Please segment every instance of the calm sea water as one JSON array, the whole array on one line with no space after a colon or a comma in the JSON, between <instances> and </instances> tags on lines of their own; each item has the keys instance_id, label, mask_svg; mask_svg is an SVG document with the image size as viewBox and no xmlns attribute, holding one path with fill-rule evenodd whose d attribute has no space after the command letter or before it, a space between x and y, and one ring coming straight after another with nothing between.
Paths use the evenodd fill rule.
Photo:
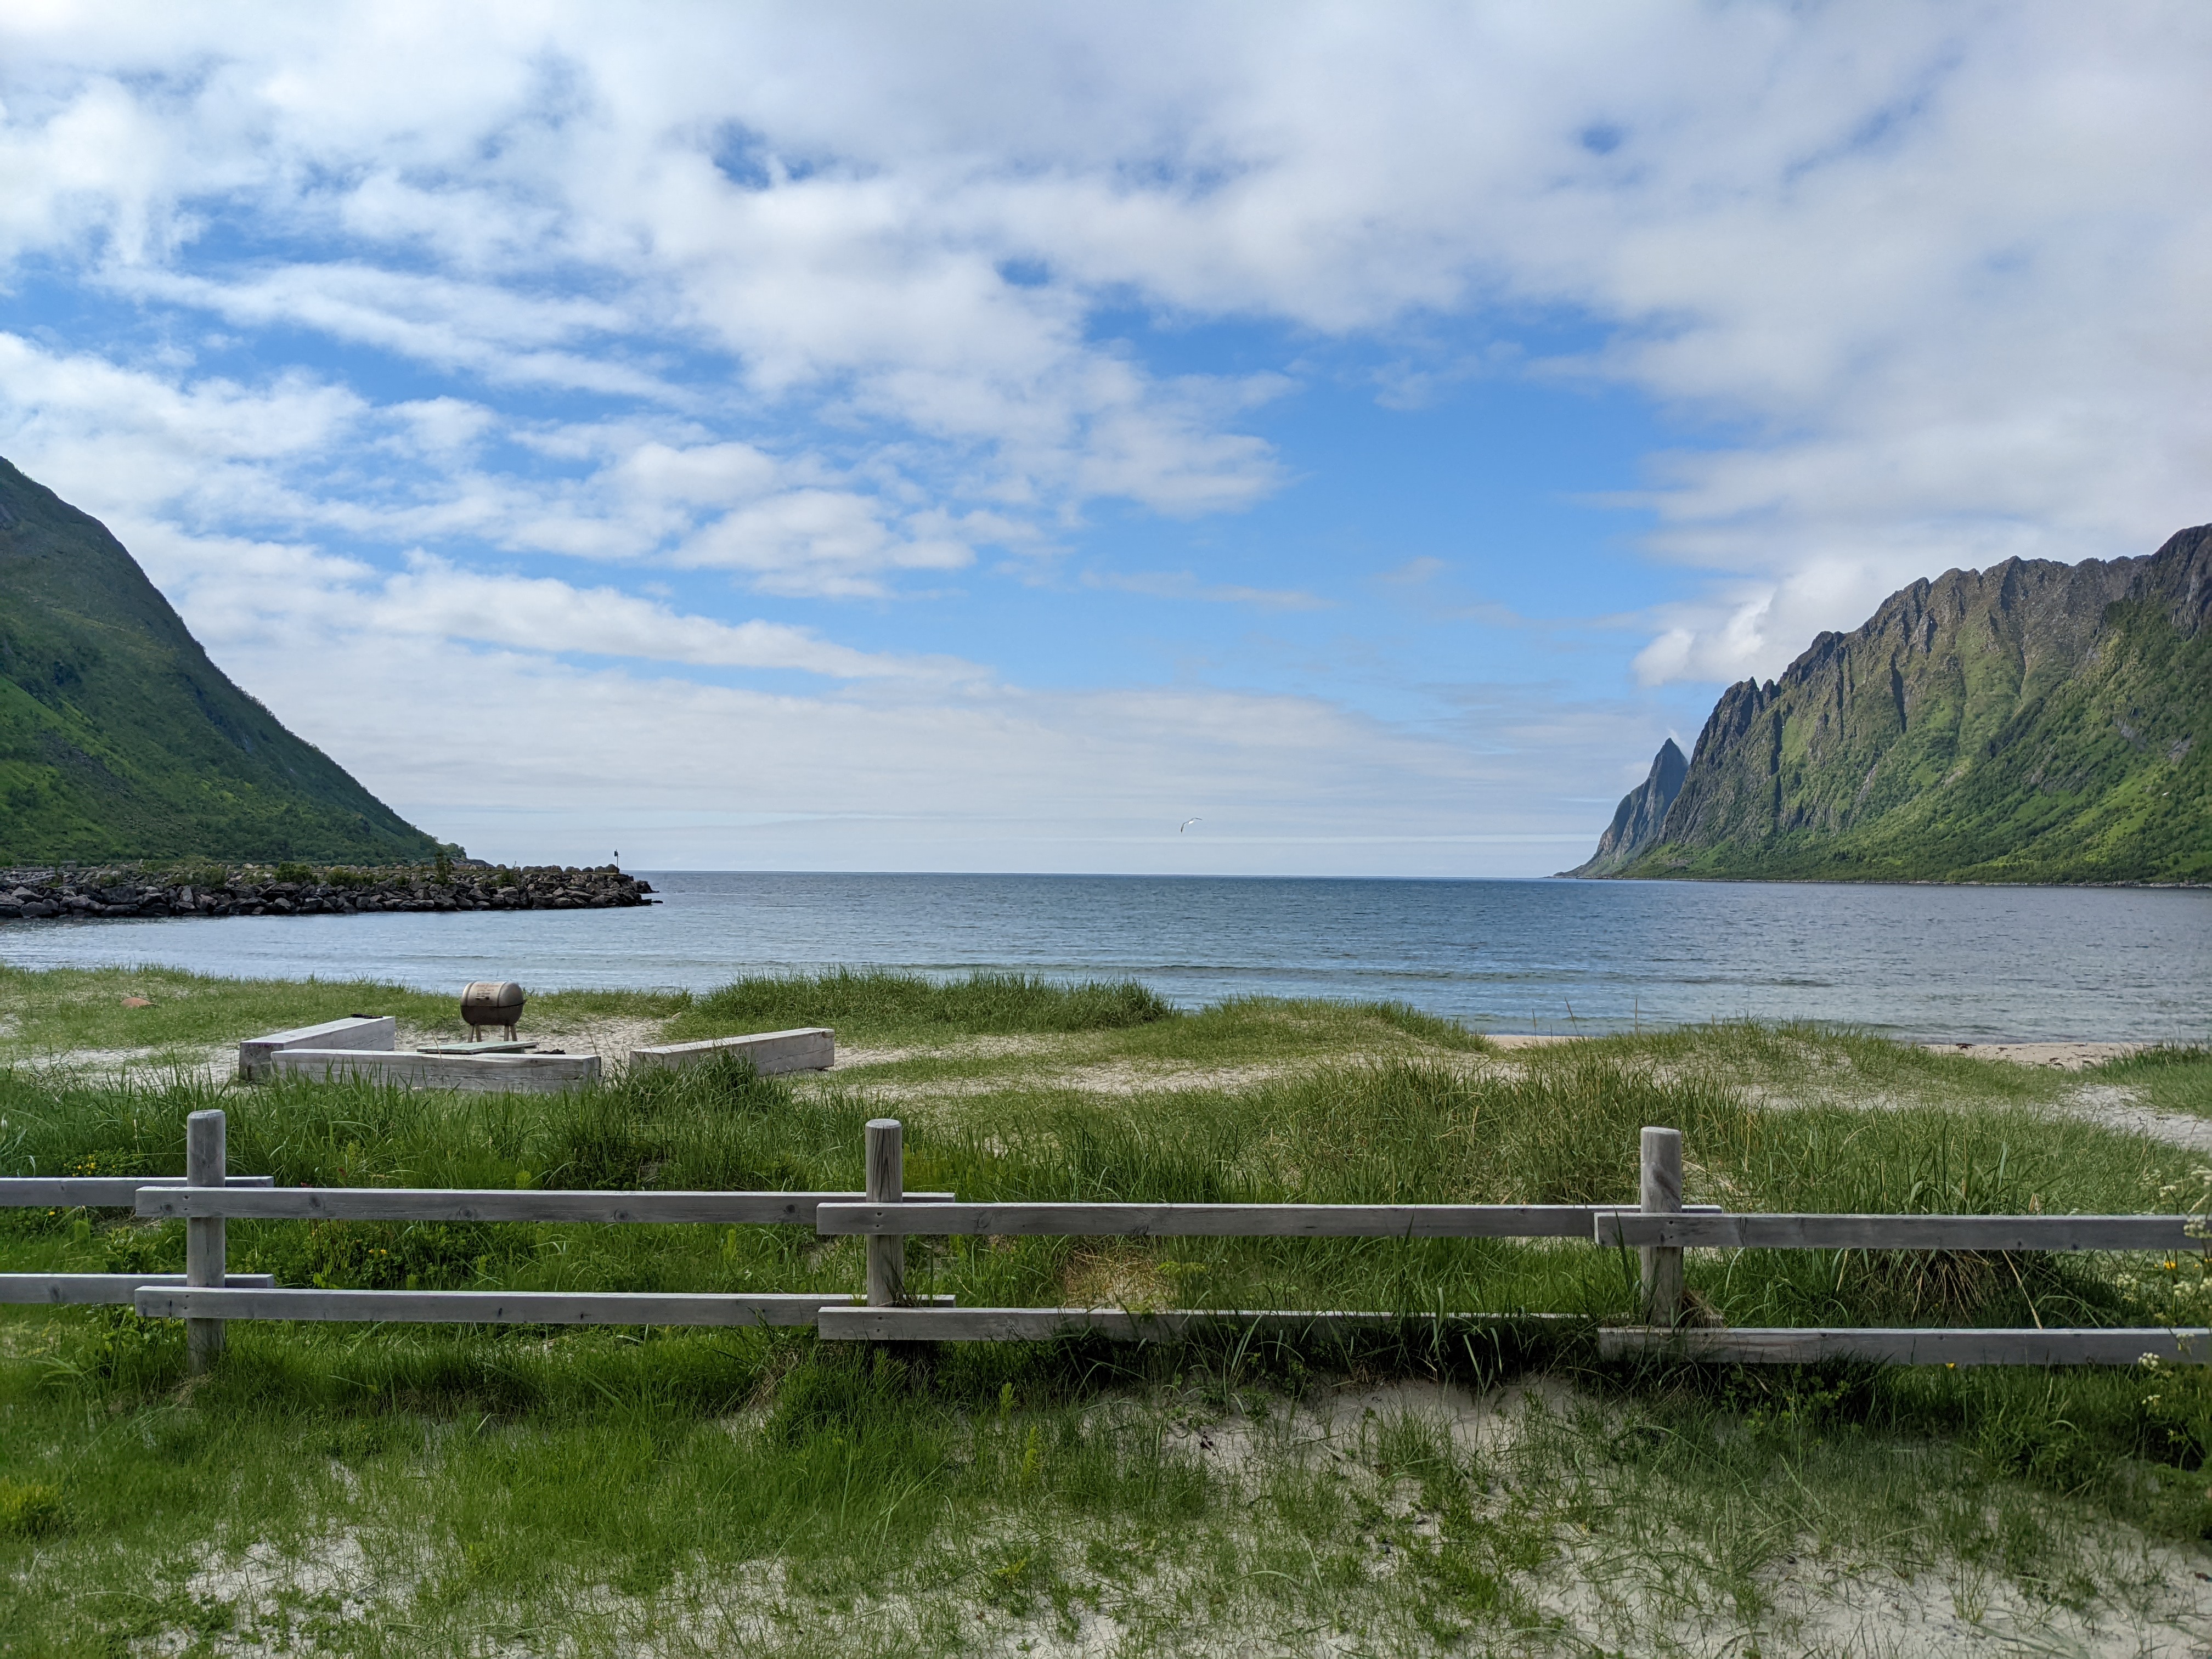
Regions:
<instances>
[{"instance_id":1,"label":"calm sea water","mask_svg":"<svg viewBox=\"0 0 2212 1659\"><path fill-rule=\"evenodd\" d=\"M2212 892L1735 884L647 872L665 903L637 910L0 923L0 961L22 966L160 963L225 975L369 977L446 990L477 977L514 978L542 990L586 986L710 988L747 972L874 964L945 975L991 968L1062 977L1135 975L1186 1006L1249 994L1399 1000L1493 1030L1601 1030L1737 1017L1820 1019L1923 1039L2063 1038L2203 1041L2212 1031Z\"/></svg>"}]
</instances>

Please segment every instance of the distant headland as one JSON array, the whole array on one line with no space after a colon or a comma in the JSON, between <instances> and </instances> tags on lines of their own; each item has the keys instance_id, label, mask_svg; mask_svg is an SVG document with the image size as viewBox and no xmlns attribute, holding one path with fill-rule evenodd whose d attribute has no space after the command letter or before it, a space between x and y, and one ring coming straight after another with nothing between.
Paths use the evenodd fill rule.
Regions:
<instances>
[{"instance_id":1,"label":"distant headland","mask_svg":"<svg viewBox=\"0 0 2212 1659\"><path fill-rule=\"evenodd\" d=\"M2072 564L2013 559L1984 571L1954 570L1894 593L1854 633L1823 633L1776 681L1743 680L1723 694L1686 763L1670 738L1644 783L1622 800L1593 858L1563 876L2196 885L2212 882L2212 525L2180 531L2153 556Z\"/></svg>"}]
</instances>

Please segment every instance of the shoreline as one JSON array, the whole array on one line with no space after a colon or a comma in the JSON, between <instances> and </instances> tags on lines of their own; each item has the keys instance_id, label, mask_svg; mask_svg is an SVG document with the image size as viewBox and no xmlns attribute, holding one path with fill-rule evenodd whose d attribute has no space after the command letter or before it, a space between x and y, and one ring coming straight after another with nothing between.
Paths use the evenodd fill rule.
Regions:
<instances>
[{"instance_id":1,"label":"shoreline","mask_svg":"<svg viewBox=\"0 0 2212 1659\"><path fill-rule=\"evenodd\" d=\"M2013 881L1924 877L1875 876L1856 878L1831 874L1793 876L1772 874L1700 874L1675 870L1662 874L1613 874L1580 876L1565 871L1534 880L1654 884L1674 882L1709 884L1790 885L1831 885L1844 887L1935 887L2046 890L2212 891L2212 882L2153 880L2080 882Z\"/></svg>"}]
</instances>

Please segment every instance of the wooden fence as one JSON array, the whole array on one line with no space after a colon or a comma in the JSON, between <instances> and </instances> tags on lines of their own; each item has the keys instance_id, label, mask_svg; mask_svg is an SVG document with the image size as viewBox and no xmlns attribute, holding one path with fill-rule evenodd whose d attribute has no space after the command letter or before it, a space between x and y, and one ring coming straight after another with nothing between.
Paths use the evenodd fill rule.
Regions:
<instances>
[{"instance_id":1,"label":"wooden fence","mask_svg":"<svg viewBox=\"0 0 2212 1659\"><path fill-rule=\"evenodd\" d=\"M223 1322L233 1319L436 1322L810 1326L830 1340L1033 1340L1079 1333L1133 1340L1171 1339L1206 1323L1288 1334L1407 1324L1406 1313L1352 1310L1135 1310L1108 1307L958 1308L950 1297L908 1297L903 1283L905 1239L913 1236L1576 1239L1639 1253L1640 1324L1597 1330L1599 1354L1753 1364L1851 1358L1898 1364L2136 1364L2148 1355L2178 1363L2212 1360L2212 1332L2203 1328L1717 1328L1683 1323L1682 1252L1690 1249L2170 1252L2208 1248L2202 1220L2188 1216L1736 1214L1681 1203L1681 1136L1667 1127L1642 1132L1640 1205L1410 1205L959 1203L951 1193L904 1193L902 1125L884 1119L866 1125L865 1192L670 1192L276 1188L270 1177L228 1175L223 1113L206 1110L190 1116L184 1177L0 1180L0 1206L129 1205L143 1216L185 1219L188 1242L184 1274L0 1274L0 1302L131 1302L142 1315L185 1320L190 1368L202 1371L222 1351ZM670 1293L280 1289L266 1276L226 1274L224 1222L229 1218L797 1225L866 1240L864 1293ZM1562 1318L1441 1311L1433 1318L1452 1324Z\"/></svg>"}]
</instances>

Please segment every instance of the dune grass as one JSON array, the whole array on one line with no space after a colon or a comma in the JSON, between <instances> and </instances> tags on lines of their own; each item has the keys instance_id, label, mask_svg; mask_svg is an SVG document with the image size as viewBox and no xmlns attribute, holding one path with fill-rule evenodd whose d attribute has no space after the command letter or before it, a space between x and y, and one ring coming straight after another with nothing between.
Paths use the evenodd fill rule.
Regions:
<instances>
[{"instance_id":1,"label":"dune grass","mask_svg":"<svg viewBox=\"0 0 2212 1659\"><path fill-rule=\"evenodd\" d=\"M671 1040L811 1024L832 1024L853 1040L874 1040L906 1036L1066 1032L1126 1028L1177 1018L1177 1011L1157 993L1133 981L1065 983L1026 975L981 972L942 980L881 969L836 969L823 975L750 975L696 1000L671 1029Z\"/></svg>"},{"instance_id":2,"label":"dune grass","mask_svg":"<svg viewBox=\"0 0 2212 1659\"><path fill-rule=\"evenodd\" d=\"M788 1332L239 1326L215 1375L185 1383L179 1328L115 1310L15 1309L0 1315L0 1652L219 1651L698 1653L1649 1651L1855 1650L1784 1583L1818 1565L1828 1607L1859 1583L1942 1585L1943 1618L2125 1620L2212 1528L2212 1388L2191 1374L1601 1365L1589 1329L1632 1306L1633 1261L1573 1241L914 1240L909 1282L976 1304L1377 1308L1405 1321L1355 1339L1252 1340L1234 1330L1142 1349L1088 1340L874 1352ZM817 981L866 1014L814 1012L788 980L667 1017L860 1027L878 1041L1049 1037L1050 1049L1255 1070L1223 1085L1090 1094L1036 1080L1037 1057L1000 1055L989 1091L904 1098L909 1183L977 1199L1578 1202L1632 1200L1641 1125L1684 1129L1690 1197L1744 1209L1973 1211L2170 1209L2205 1190L2188 1154L2048 1111L2050 1078L1836 1033L1734 1025L1497 1054L1390 1011L1254 1002L1178 1015L1112 988L1060 994L1026 981L890 984ZM763 1079L728 1066L636 1077L556 1097L464 1096L289 1080L246 1089L185 1073L130 1083L41 1068L0 1072L0 1173L150 1173L179 1169L186 1112L226 1109L233 1166L294 1184L845 1188L860 1184L861 1125L884 1105L863 1082ZM232 1222L230 1264L297 1285L651 1290L848 1290L861 1280L861 1243L792 1229ZM2128 1323L2203 1317L2202 1266L2141 1260L1747 1252L1692 1256L1691 1294L1732 1322ZM182 1229L111 1212L0 1212L0 1267L149 1272L182 1264ZM1423 1317L1461 1310L1571 1316L1468 1328Z\"/></svg>"}]
</instances>

